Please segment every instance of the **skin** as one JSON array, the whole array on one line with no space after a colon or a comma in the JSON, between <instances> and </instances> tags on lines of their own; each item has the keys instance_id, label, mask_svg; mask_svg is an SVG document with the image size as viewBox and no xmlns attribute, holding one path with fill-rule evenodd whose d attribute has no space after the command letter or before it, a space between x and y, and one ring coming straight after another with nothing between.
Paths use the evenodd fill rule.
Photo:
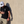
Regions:
<instances>
[{"instance_id":1,"label":"skin","mask_svg":"<svg viewBox=\"0 0 24 24\"><path fill-rule=\"evenodd\" d=\"M9 21L10 13L10 11L8 11L8 16L7 21ZM6 12L0 11L0 14L4 14ZM2 7L3 8L5 5Z\"/></svg>"},{"instance_id":2,"label":"skin","mask_svg":"<svg viewBox=\"0 0 24 24\"><path fill-rule=\"evenodd\" d=\"M8 11L8 16L7 21L9 21L10 13L10 11Z\"/></svg>"}]
</instances>

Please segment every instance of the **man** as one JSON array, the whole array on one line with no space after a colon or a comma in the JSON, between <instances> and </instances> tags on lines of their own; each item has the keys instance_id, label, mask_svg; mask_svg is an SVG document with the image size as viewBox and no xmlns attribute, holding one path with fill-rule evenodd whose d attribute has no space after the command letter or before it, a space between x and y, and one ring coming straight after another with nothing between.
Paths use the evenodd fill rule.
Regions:
<instances>
[{"instance_id":1,"label":"man","mask_svg":"<svg viewBox=\"0 0 24 24\"><path fill-rule=\"evenodd\" d=\"M2 14L2 17L1 18L3 22L3 24L7 24L7 21L10 21L10 11L9 7L5 6L4 2L0 2L0 5L1 9L0 14Z\"/></svg>"}]
</instances>

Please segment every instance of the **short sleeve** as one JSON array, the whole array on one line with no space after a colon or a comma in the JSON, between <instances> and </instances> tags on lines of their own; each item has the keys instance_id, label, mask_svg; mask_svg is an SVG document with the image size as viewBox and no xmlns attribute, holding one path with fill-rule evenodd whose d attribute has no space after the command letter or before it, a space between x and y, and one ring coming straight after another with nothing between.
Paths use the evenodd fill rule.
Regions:
<instances>
[{"instance_id":1,"label":"short sleeve","mask_svg":"<svg viewBox=\"0 0 24 24\"><path fill-rule=\"evenodd\" d=\"M7 11L10 11L10 9L11 8L7 7Z\"/></svg>"}]
</instances>

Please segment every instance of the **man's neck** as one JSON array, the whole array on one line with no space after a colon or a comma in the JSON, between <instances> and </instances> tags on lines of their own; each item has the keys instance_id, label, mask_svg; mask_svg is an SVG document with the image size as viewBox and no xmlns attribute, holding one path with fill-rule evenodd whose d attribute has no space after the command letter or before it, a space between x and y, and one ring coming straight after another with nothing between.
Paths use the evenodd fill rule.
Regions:
<instances>
[{"instance_id":1,"label":"man's neck","mask_svg":"<svg viewBox=\"0 0 24 24\"><path fill-rule=\"evenodd\" d=\"M2 7L3 8L5 5Z\"/></svg>"},{"instance_id":2,"label":"man's neck","mask_svg":"<svg viewBox=\"0 0 24 24\"><path fill-rule=\"evenodd\" d=\"M2 9L4 7L3 5Z\"/></svg>"}]
</instances>

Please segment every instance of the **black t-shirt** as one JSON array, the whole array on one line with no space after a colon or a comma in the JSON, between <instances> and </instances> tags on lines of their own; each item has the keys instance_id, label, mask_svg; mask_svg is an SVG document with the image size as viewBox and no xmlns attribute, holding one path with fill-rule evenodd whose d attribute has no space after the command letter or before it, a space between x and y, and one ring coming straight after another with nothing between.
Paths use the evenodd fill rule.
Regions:
<instances>
[{"instance_id":1,"label":"black t-shirt","mask_svg":"<svg viewBox=\"0 0 24 24\"><path fill-rule=\"evenodd\" d=\"M1 6L1 11L5 12L4 15L3 13L1 18L3 18L7 19L8 17L8 11L10 11L9 7L5 6L2 8Z\"/></svg>"}]
</instances>

